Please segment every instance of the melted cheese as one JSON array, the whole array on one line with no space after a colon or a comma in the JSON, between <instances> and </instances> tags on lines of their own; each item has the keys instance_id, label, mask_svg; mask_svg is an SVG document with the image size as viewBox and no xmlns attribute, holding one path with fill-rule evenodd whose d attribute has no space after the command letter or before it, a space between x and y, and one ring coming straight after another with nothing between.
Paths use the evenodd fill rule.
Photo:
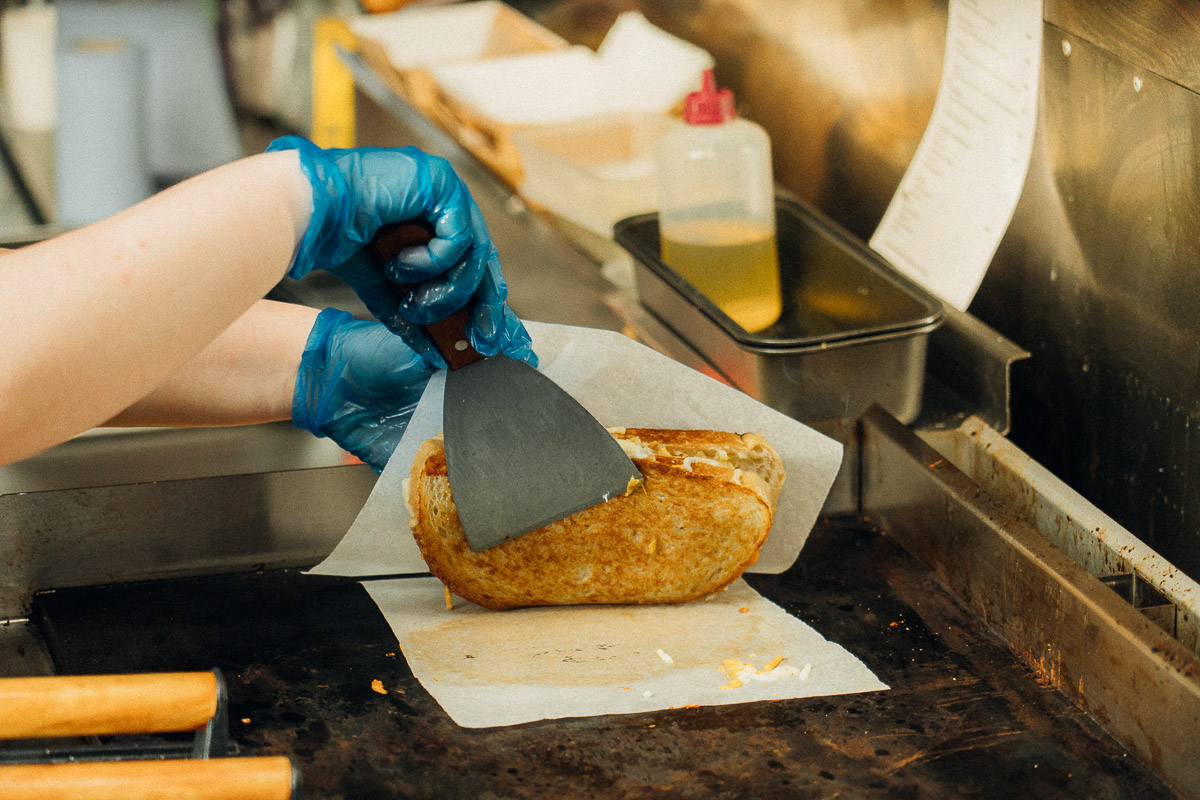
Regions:
<instances>
[{"instance_id":1,"label":"melted cheese","mask_svg":"<svg viewBox=\"0 0 1200 800\"><path fill-rule=\"evenodd\" d=\"M734 658L726 659L720 667L730 678L729 684L718 687L723 690L736 689L751 681L768 682L791 676L796 676L801 680L806 680L811 676L812 665L807 663L802 670L789 665L780 666L784 656L780 655L766 664L762 670L756 669L753 664L741 661Z\"/></svg>"},{"instance_id":2,"label":"melted cheese","mask_svg":"<svg viewBox=\"0 0 1200 800\"><path fill-rule=\"evenodd\" d=\"M638 440L634 439L619 439L618 442L623 450L630 459L653 459L656 453Z\"/></svg>"}]
</instances>

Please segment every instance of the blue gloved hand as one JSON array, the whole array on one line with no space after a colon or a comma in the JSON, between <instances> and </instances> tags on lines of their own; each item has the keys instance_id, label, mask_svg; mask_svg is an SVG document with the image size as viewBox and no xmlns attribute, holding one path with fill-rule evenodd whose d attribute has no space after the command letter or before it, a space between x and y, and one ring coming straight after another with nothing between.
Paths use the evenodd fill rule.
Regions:
<instances>
[{"instance_id":1,"label":"blue gloved hand","mask_svg":"<svg viewBox=\"0 0 1200 800\"><path fill-rule=\"evenodd\" d=\"M302 357L293 394L292 420L296 427L306 429L319 437L328 437L381 473L399 441L433 371L428 363L380 323L356 320L349 312L327 308L319 314L309 335Z\"/></svg>"},{"instance_id":2,"label":"blue gloved hand","mask_svg":"<svg viewBox=\"0 0 1200 800\"><path fill-rule=\"evenodd\" d=\"M437 321L470 302L472 310L467 328L468 340L477 351L488 356L501 352L536 366L528 332L506 303L507 291L497 252L483 218L464 183L446 160L412 148L322 149L302 137L290 136L274 140L266 151L298 150L302 169L313 189L313 214L287 275L297 280L315 269L325 269L351 285L368 310L430 363L445 366L429 339L416 327ZM406 248L381 267L364 248L384 224L422 219L432 227L436 236L427 245ZM394 283L420 283L415 289L401 296Z\"/></svg>"}]
</instances>

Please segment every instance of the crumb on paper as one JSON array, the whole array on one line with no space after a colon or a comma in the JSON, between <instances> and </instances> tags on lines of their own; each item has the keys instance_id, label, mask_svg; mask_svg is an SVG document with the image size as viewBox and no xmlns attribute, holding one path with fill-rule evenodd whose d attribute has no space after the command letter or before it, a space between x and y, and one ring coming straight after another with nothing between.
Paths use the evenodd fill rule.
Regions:
<instances>
[{"instance_id":1,"label":"crumb on paper","mask_svg":"<svg viewBox=\"0 0 1200 800\"><path fill-rule=\"evenodd\" d=\"M453 597L449 587L444 585L444 594L445 606L447 610L453 610Z\"/></svg>"},{"instance_id":2,"label":"crumb on paper","mask_svg":"<svg viewBox=\"0 0 1200 800\"><path fill-rule=\"evenodd\" d=\"M784 658L780 655L766 664L762 670L756 669L752 663L743 662L735 658L726 659L719 668L729 677L729 682L717 688L724 690L729 690L739 688L751 681L768 682L786 677L795 676L801 680L808 680L812 670L812 665L807 663L802 670L790 665L780 665Z\"/></svg>"},{"instance_id":3,"label":"crumb on paper","mask_svg":"<svg viewBox=\"0 0 1200 800\"><path fill-rule=\"evenodd\" d=\"M381 680L377 679L373 679L371 683L371 690L379 694L384 695L388 694L388 691L384 687Z\"/></svg>"},{"instance_id":4,"label":"crumb on paper","mask_svg":"<svg viewBox=\"0 0 1200 800\"><path fill-rule=\"evenodd\" d=\"M674 659L668 654L661 649L657 649L657 654L659 658L669 665L674 663Z\"/></svg>"},{"instance_id":5,"label":"crumb on paper","mask_svg":"<svg viewBox=\"0 0 1200 800\"><path fill-rule=\"evenodd\" d=\"M652 694L654 693L649 690L645 690L643 693L643 697L646 698L651 698L655 695Z\"/></svg>"},{"instance_id":6,"label":"crumb on paper","mask_svg":"<svg viewBox=\"0 0 1200 800\"><path fill-rule=\"evenodd\" d=\"M744 606L738 609L738 613L748 613L750 610L748 606Z\"/></svg>"}]
</instances>

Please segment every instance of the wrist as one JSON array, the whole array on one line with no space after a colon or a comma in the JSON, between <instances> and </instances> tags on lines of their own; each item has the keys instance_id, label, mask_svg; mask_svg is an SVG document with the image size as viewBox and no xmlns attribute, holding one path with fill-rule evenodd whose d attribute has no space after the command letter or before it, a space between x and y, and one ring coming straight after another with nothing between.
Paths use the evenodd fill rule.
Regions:
<instances>
[{"instance_id":1,"label":"wrist","mask_svg":"<svg viewBox=\"0 0 1200 800\"><path fill-rule=\"evenodd\" d=\"M283 150L267 153L264 157L275 159L283 166L285 173L284 187L287 200L287 207L292 224L293 257L289 262L288 268L290 271L303 240L311 225L314 211L314 189L302 167L299 152L295 150Z\"/></svg>"}]
</instances>

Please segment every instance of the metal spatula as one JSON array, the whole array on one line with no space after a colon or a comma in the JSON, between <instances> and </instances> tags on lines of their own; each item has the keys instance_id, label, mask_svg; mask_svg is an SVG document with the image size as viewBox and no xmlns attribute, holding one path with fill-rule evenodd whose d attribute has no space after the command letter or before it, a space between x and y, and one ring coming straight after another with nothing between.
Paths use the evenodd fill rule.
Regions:
<instances>
[{"instance_id":1,"label":"metal spatula","mask_svg":"<svg viewBox=\"0 0 1200 800\"><path fill-rule=\"evenodd\" d=\"M474 551L482 551L602 502L623 495L643 477L609 432L563 389L525 363L503 356L484 357L470 346L464 333L470 310L463 308L441 321L423 328L449 366L443 408L444 439L450 487L467 540ZM428 228L416 223L402 223L382 228L371 245L375 257L383 263L405 247L423 244L432 237ZM406 293L412 286L399 286Z\"/></svg>"}]
</instances>

